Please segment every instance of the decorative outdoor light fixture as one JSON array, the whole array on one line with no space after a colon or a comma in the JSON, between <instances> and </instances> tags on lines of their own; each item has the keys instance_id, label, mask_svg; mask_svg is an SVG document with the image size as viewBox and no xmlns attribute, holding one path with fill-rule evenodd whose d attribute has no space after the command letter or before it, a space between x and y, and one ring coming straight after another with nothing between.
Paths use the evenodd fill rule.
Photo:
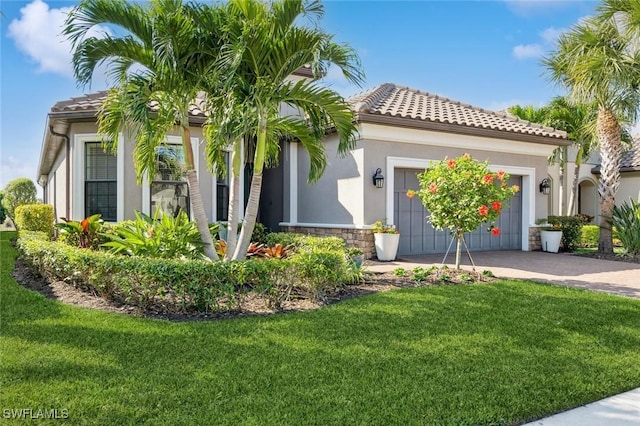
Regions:
<instances>
[{"instance_id":1,"label":"decorative outdoor light fixture","mask_svg":"<svg viewBox=\"0 0 640 426\"><path fill-rule=\"evenodd\" d=\"M549 195L550 194L551 186L548 178L544 178L539 185L539 189L541 193L545 195Z\"/></svg>"},{"instance_id":2,"label":"decorative outdoor light fixture","mask_svg":"<svg viewBox=\"0 0 640 426\"><path fill-rule=\"evenodd\" d=\"M383 188L384 184L384 175L383 177L381 168L377 168L374 175L373 176L373 183L376 188Z\"/></svg>"}]
</instances>

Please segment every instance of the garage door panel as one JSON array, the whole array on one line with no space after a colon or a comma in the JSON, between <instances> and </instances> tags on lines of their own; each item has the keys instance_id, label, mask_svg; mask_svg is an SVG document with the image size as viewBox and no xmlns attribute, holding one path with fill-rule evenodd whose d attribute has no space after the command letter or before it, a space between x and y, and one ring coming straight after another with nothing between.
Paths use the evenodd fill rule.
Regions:
<instances>
[{"instance_id":1,"label":"garage door panel","mask_svg":"<svg viewBox=\"0 0 640 426\"><path fill-rule=\"evenodd\" d=\"M436 231L426 219L427 213L419 198L409 199L406 195L407 189L415 189L419 187L417 175L422 170L396 169L394 179L394 212L395 222L401 232L399 254L418 254L445 253L452 239L449 231ZM501 236L493 237L487 230L488 224L481 225L477 230L465 234L465 240L471 251L521 249L521 203L521 194L517 193L505 207L496 224L501 230ZM508 185L521 185L521 177L512 177Z\"/></svg>"}]
</instances>

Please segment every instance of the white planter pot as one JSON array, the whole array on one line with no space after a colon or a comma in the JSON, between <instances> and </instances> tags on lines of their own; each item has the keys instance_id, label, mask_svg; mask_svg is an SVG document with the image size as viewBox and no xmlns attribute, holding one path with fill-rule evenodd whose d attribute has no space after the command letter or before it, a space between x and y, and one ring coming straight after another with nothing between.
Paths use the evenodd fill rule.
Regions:
<instances>
[{"instance_id":1,"label":"white planter pot","mask_svg":"<svg viewBox=\"0 0 640 426\"><path fill-rule=\"evenodd\" d=\"M541 245L543 251L557 253L559 249L562 237L562 231L540 230Z\"/></svg>"},{"instance_id":2,"label":"white planter pot","mask_svg":"<svg viewBox=\"0 0 640 426\"><path fill-rule=\"evenodd\" d=\"M378 260L383 261L390 261L395 260L397 253L399 242L400 234L376 233L374 235L376 253Z\"/></svg>"}]
</instances>

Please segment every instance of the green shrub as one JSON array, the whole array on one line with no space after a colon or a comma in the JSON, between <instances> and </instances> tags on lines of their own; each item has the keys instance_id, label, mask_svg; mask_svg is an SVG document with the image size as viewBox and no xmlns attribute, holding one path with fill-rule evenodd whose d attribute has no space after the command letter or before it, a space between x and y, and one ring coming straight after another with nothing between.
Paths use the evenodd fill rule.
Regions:
<instances>
[{"instance_id":1,"label":"green shrub","mask_svg":"<svg viewBox=\"0 0 640 426\"><path fill-rule=\"evenodd\" d=\"M589 248L590 247L597 247L599 242L599 226L595 225L583 225L581 231L581 239L580 246Z\"/></svg>"},{"instance_id":2,"label":"green shrub","mask_svg":"<svg viewBox=\"0 0 640 426\"><path fill-rule=\"evenodd\" d=\"M291 271L294 275L296 282L295 288L304 296L312 299L323 298L326 292L334 289L340 286L353 283L358 281L362 278L361 271L350 262L347 262L343 252L339 251L317 250L311 250L309 251L302 251L291 257L292 267Z\"/></svg>"},{"instance_id":3,"label":"green shrub","mask_svg":"<svg viewBox=\"0 0 640 426\"><path fill-rule=\"evenodd\" d=\"M548 222L553 225L559 226L562 232L561 248L565 251L575 251L579 246L581 239L582 226L584 223L582 219L576 216L548 216Z\"/></svg>"},{"instance_id":4,"label":"green shrub","mask_svg":"<svg viewBox=\"0 0 640 426\"><path fill-rule=\"evenodd\" d=\"M633 255L640 255L640 202L630 199L629 202L625 202L620 206L614 206L613 215L610 221L613 227L614 237L620 240L622 246L626 253Z\"/></svg>"},{"instance_id":5,"label":"green shrub","mask_svg":"<svg viewBox=\"0 0 640 426\"><path fill-rule=\"evenodd\" d=\"M266 245L268 232L266 227L261 223L260 222L256 222L252 233L251 240L253 242Z\"/></svg>"},{"instance_id":6,"label":"green shrub","mask_svg":"<svg viewBox=\"0 0 640 426\"><path fill-rule=\"evenodd\" d=\"M175 217L164 214L158 208L153 217L140 212L135 212L136 220L124 222L113 228L112 232L103 234L109 241L102 245L108 247L112 253L145 256L170 259L175 258L204 259L203 247L198 229L195 223L190 221L186 213L182 211Z\"/></svg>"},{"instance_id":7,"label":"green shrub","mask_svg":"<svg viewBox=\"0 0 640 426\"><path fill-rule=\"evenodd\" d=\"M338 237L323 237L309 236L301 234L289 233L279 232L281 233L271 233L266 236L266 245L271 247L279 243L285 246L291 245L296 251L305 250L310 251L314 250L329 251L346 251L346 245L343 239Z\"/></svg>"},{"instance_id":8,"label":"green shrub","mask_svg":"<svg viewBox=\"0 0 640 426\"><path fill-rule=\"evenodd\" d=\"M53 206L46 204L24 204L15 208L15 225L19 230L30 231L36 231L43 232L50 237L53 236L54 224L54 213Z\"/></svg>"},{"instance_id":9,"label":"green shrub","mask_svg":"<svg viewBox=\"0 0 640 426\"><path fill-rule=\"evenodd\" d=\"M333 251L303 251L289 259L263 259L228 262L213 262L197 260L166 259L119 255L104 251L87 250L61 243L48 241L45 233L23 232L18 241L18 248L24 260L43 275L49 278L63 281L111 300L126 303L142 309L152 309L162 312L179 312L194 311L205 312L236 308L248 292L262 293L268 296L273 305L277 306L292 295L314 299L323 297L327 292L339 286L362 280L362 272L346 261L343 252Z\"/></svg>"},{"instance_id":10,"label":"green shrub","mask_svg":"<svg viewBox=\"0 0 640 426\"><path fill-rule=\"evenodd\" d=\"M80 221L75 221L62 218L63 222L54 225L59 231L58 240L74 247L87 248L98 250L105 239L101 235L104 226L104 222L101 218L101 214L94 214Z\"/></svg>"}]
</instances>

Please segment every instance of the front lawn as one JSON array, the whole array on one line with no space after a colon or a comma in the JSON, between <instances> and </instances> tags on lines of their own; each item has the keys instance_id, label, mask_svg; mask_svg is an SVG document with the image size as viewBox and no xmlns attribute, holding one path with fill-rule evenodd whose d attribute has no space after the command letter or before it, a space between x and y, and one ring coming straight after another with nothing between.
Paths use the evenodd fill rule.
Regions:
<instances>
[{"instance_id":1,"label":"front lawn","mask_svg":"<svg viewBox=\"0 0 640 426\"><path fill-rule=\"evenodd\" d=\"M511 424L534 419L640 386L640 301L579 290L519 281L498 281L488 284L416 288L375 294L308 312L236 319L178 323L125 316L63 305L20 287L11 277L15 253L7 239L14 233L1 232L0 250L2 257L0 299L0 404L4 416L10 409L65 410L72 424L231 424Z\"/></svg>"}]
</instances>

